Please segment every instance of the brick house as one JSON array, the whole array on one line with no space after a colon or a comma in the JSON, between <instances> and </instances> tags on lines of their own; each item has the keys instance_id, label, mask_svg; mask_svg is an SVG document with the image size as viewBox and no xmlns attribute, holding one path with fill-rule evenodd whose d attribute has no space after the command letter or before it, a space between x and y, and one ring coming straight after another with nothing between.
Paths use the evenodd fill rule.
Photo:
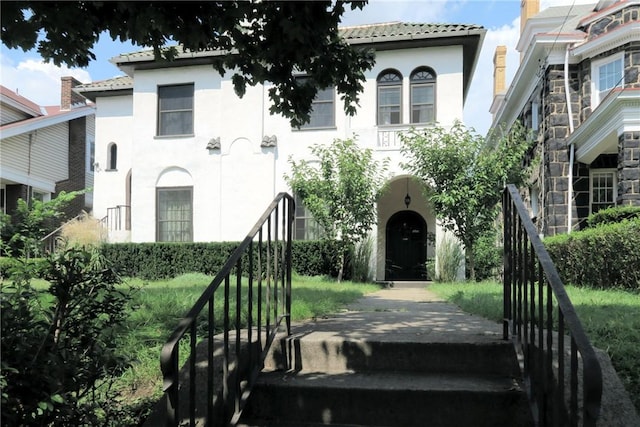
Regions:
<instances>
[{"instance_id":1,"label":"brick house","mask_svg":"<svg viewBox=\"0 0 640 427\"><path fill-rule=\"evenodd\" d=\"M0 201L2 213L12 214L19 198L29 201L34 198L44 201L52 199L60 192L87 189L93 187L93 164L95 108L87 104L86 99L72 89L81 83L72 77L61 77L61 104L57 106L40 106L6 87L0 86L1 121L0 126ZM89 192L71 202L65 211L66 217L73 217L83 210L88 212L92 211L93 195Z\"/></svg>"},{"instance_id":2,"label":"brick house","mask_svg":"<svg viewBox=\"0 0 640 427\"><path fill-rule=\"evenodd\" d=\"M372 149L375 159L390 159L388 190L379 200L376 207L378 221L372 233L375 263L372 269L377 280L423 280L426 259L434 257L435 246L428 237L435 234L437 240L444 232L423 194L423 187L401 168L402 161L400 133L413 127L425 128L437 122L446 128L462 118L464 105L485 33L484 28L474 25L411 23L394 22L342 28L342 35L351 44L374 49L377 64L367 73L356 116L344 115L334 88L321 89L314 102L311 121L299 129L293 128L284 117L269 114L268 84L249 87L241 99L233 90L232 73L219 75L210 64L220 52L181 53L173 62L156 61L151 50L119 55L111 60L126 76L80 86L77 90L96 103L96 136L95 217L105 218L110 241L154 242L171 241L236 241L242 239L274 196L282 191L290 191L284 177L290 170L289 158L313 160L310 149L314 144L329 144L336 138L349 138L356 134L359 146ZM317 226L302 204L297 203L294 239L317 239Z\"/></svg>"},{"instance_id":3,"label":"brick house","mask_svg":"<svg viewBox=\"0 0 640 427\"><path fill-rule=\"evenodd\" d=\"M495 71L494 76L493 126L506 125L519 121L532 131L532 144L526 165L531 171L530 180L522 192L541 235L552 235L582 228L588 215L605 207L619 205L640 205L640 2L636 0L611 1L601 0L597 4L552 7L540 12L538 0L524 0L522 4L521 35L517 48L521 55L521 62L511 85L504 90L505 47L498 47L494 56Z\"/></svg>"}]
</instances>

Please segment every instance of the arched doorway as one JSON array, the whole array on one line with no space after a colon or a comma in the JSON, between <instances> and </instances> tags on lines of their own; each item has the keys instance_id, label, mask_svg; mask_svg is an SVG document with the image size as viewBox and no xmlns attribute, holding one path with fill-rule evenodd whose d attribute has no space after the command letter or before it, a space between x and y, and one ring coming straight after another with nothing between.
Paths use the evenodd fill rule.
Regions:
<instances>
[{"instance_id":1,"label":"arched doorway","mask_svg":"<svg viewBox=\"0 0 640 427\"><path fill-rule=\"evenodd\" d=\"M386 247L385 280L427 280L426 268L427 252L427 224L419 213L409 210L396 212L389 220L386 227Z\"/></svg>"}]
</instances>

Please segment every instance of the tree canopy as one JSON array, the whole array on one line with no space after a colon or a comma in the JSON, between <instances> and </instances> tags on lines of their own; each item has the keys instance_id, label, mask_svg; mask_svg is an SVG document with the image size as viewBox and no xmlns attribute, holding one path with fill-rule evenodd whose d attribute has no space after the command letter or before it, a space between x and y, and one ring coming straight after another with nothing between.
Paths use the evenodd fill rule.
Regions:
<instances>
[{"instance_id":1,"label":"tree canopy","mask_svg":"<svg viewBox=\"0 0 640 427\"><path fill-rule=\"evenodd\" d=\"M375 204L387 178L388 158L381 162L374 159L372 149L361 149L353 139L336 140L331 144L312 146L312 153L317 161L311 163L303 160L297 161L290 159L291 175L284 176L293 192L299 196L323 230L325 239L338 241L341 249L338 282L342 279L346 254L350 247L363 239L377 221L375 208Z\"/></svg>"},{"instance_id":2,"label":"tree canopy","mask_svg":"<svg viewBox=\"0 0 640 427\"><path fill-rule=\"evenodd\" d=\"M36 48L45 61L83 67L96 58L92 48L102 35L109 35L113 40L128 41L140 46L153 48L157 59L173 60L180 49L189 52L222 50L231 54L216 57L213 66L222 74L233 69L233 84L238 95L242 96L248 86L269 82L274 86L268 91L272 103L271 112L285 115L295 127L308 121L313 99L319 89L335 86L343 99L345 112L354 115L365 80L364 72L372 68L374 61L373 52L352 47L339 36L338 26L346 9L361 9L367 1L233 1L153 2L111 1L103 2L81 1L24 1L20 2L2 1L1 6L1 38L6 47L27 50ZM304 84L297 84L296 75L308 76Z\"/></svg>"},{"instance_id":3,"label":"tree canopy","mask_svg":"<svg viewBox=\"0 0 640 427\"><path fill-rule=\"evenodd\" d=\"M477 240L492 227L497 216L503 189L506 183L520 184L524 178L526 172L522 165L523 157L528 147L525 131L521 126L514 126L511 132L491 136L492 146L487 145L485 138L468 129L461 122L456 122L449 130L440 126L430 127L423 130L415 130L403 137L404 141L402 149L408 160L403 166L426 183L427 197L437 214L441 218L443 226L454 233L464 245L471 274L471 279L475 279L473 248Z\"/></svg>"}]
</instances>

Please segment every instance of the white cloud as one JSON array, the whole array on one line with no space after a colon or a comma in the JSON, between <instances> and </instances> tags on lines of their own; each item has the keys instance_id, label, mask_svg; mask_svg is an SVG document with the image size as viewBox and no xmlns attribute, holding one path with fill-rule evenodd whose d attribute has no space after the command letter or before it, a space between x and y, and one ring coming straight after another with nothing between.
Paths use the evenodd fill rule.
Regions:
<instances>
[{"instance_id":1,"label":"white cloud","mask_svg":"<svg viewBox=\"0 0 640 427\"><path fill-rule=\"evenodd\" d=\"M4 86L11 90L16 91L21 95L40 105L46 106L51 105L60 105L61 76L72 76L84 83L92 82L89 74L86 70L75 68L70 70L67 66L59 67L51 63L46 63L39 59L28 59L21 61L17 64L3 54L0 65L2 71L0 75L0 83Z\"/></svg>"}]
</instances>

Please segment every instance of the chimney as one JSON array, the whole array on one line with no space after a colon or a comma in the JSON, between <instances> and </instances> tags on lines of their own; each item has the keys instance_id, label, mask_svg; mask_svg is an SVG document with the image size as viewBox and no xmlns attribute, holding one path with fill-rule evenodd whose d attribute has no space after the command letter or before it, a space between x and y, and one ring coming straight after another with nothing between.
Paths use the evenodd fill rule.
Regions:
<instances>
[{"instance_id":1,"label":"chimney","mask_svg":"<svg viewBox=\"0 0 640 427\"><path fill-rule=\"evenodd\" d=\"M494 68L494 72L493 76L494 80L494 87L493 94L494 98L498 95L504 94L506 87L506 78L505 74L506 68L506 46L502 45L497 46L495 51L493 60Z\"/></svg>"},{"instance_id":2,"label":"chimney","mask_svg":"<svg viewBox=\"0 0 640 427\"><path fill-rule=\"evenodd\" d=\"M86 98L72 90L75 86L83 84L71 76L62 76L61 79L61 110L69 110L75 106L79 104L86 105Z\"/></svg>"},{"instance_id":3,"label":"chimney","mask_svg":"<svg viewBox=\"0 0 640 427\"><path fill-rule=\"evenodd\" d=\"M503 104L506 92L506 54L507 50L505 45L500 45L496 47L493 60L494 68L493 80L494 78L493 99L490 109L491 113L494 121L496 114Z\"/></svg>"},{"instance_id":4,"label":"chimney","mask_svg":"<svg viewBox=\"0 0 640 427\"><path fill-rule=\"evenodd\" d=\"M520 29L520 34L522 35L525 26L527 21L532 17L539 13L540 5L540 0L521 0L521 6Z\"/></svg>"}]
</instances>

